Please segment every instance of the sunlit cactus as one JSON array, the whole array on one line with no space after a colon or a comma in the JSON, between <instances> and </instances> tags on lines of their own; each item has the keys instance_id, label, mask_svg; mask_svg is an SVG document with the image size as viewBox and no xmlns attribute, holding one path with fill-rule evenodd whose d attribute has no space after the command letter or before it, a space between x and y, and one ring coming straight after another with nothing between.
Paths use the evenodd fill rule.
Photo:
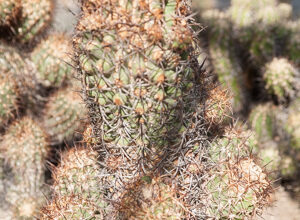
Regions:
<instances>
[{"instance_id":1,"label":"sunlit cactus","mask_svg":"<svg viewBox=\"0 0 300 220\"><path fill-rule=\"evenodd\" d=\"M209 97L206 102L207 108L205 113L206 115L206 120L212 124L210 125L216 126L223 125L229 122L232 114L231 111L231 97L228 91L220 87L215 87L217 88L212 89L209 94Z\"/></svg>"},{"instance_id":2,"label":"sunlit cactus","mask_svg":"<svg viewBox=\"0 0 300 220\"><path fill-rule=\"evenodd\" d=\"M195 34L189 24L189 8L186 1L170 0L166 2L156 1L118 1L111 3L101 0L96 1L84 1L82 5L82 14L77 27L77 32L74 42L79 70L83 84L85 100L89 107L91 122L94 128L93 130L101 145L105 146L107 156L105 161L115 178L125 183L150 170L160 161L166 149L171 145L179 145L183 131L189 122L182 117L189 117L199 102L203 94L195 88L201 84L203 79L202 70L196 60L196 43L193 39ZM109 165L111 161L118 164L116 168ZM204 110L199 106L199 115Z\"/></svg>"},{"instance_id":3,"label":"sunlit cactus","mask_svg":"<svg viewBox=\"0 0 300 220\"><path fill-rule=\"evenodd\" d=\"M43 86L48 87L58 87L69 78L71 77L72 69L70 65L71 61L72 46L68 39L66 35L60 34L53 34L55 35L50 35L47 39L43 40L34 50L31 54L31 59L36 66L37 70L37 79Z\"/></svg>"},{"instance_id":4,"label":"sunlit cactus","mask_svg":"<svg viewBox=\"0 0 300 220\"><path fill-rule=\"evenodd\" d=\"M68 141L72 140L81 133L84 129L84 124L87 117L87 110L79 93L74 87L69 86L69 87L60 90L50 96L44 114L43 123L50 138L53 143L61 143L64 141L68 142Z\"/></svg>"},{"instance_id":5,"label":"sunlit cactus","mask_svg":"<svg viewBox=\"0 0 300 220\"><path fill-rule=\"evenodd\" d=\"M97 153L90 148L80 147L75 147L61 154L61 160L59 166L53 170L53 176L54 182L52 187L54 192L53 199L42 210L43 215L41 219L103 219L103 209L106 205L105 201L102 200L104 192L101 192L101 171L98 166L97 157Z\"/></svg>"},{"instance_id":6,"label":"sunlit cactus","mask_svg":"<svg viewBox=\"0 0 300 220\"><path fill-rule=\"evenodd\" d=\"M290 38L287 45L287 55L291 61L297 65L299 68L300 64L300 58L299 60L300 54L300 19L296 20L298 21L291 21L287 24L290 31Z\"/></svg>"},{"instance_id":7,"label":"sunlit cactus","mask_svg":"<svg viewBox=\"0 0 300 220\"><path fill-rule=\"evenodd\" d=\"M247 142L247 138L238 130L229 129L223 137L212 144L210 151L210 157L213 165L210 171L210 175L207 179L206 187L208 208L207 210L209 217L216 217L222 219L240 219L252 217L259 213L260 213L262 207L269 203L269 195L272 188L266 172L259 166L257 161L251 154L249 146Z\"/></svg>"},{"instance_id":8,"label":"sunlit cactus","mask_svg":"<svg viewBox=\"0 0 300 220\"><path fill-rule=\"evenodd\" d=\"M300 74L299 72L287 59L283 58L274 58L271 62L266 64L263 77L265 81L266 85L265 86L266 90L271 94L276 96L279 100L283 100L286 98L291 98L295 97L296 93L300 88Z\"/></svg>"},{"instance_id":9,"label":"sunlit cactus","mask_svg":"<svg viewBox=\"0 0 300 220\"><path fill-rule=\"evenodd\" d=\"M27 43L31 42L34 38L49 26L51 20L53 7L53 3L52 0L22 0L21 2L22 10L20 18L20 22L16 28L15 33L16 31L16 38L22 43Z\"/></svg>"}]
</instances>

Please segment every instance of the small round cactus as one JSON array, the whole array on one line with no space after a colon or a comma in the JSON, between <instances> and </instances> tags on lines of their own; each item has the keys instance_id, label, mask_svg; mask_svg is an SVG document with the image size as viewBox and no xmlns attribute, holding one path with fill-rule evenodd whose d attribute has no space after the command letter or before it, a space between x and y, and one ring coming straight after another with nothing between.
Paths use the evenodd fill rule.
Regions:
<instances>
[{"instance_id":1,"label":"small round cactus","mask_svg":"<svg viewBox=\"0 0 300 220\"><path fill-rule=\"evenodd\" d=\"M59 166L53 170L53 174L54 182L52 187L54 192L53 200L46 206L42 210L43 215L41 219L103 219L103 208L105 207L105 203L102 199L100 171L99 170L97 159L97 153L90 148L76 147L62 153Z\"/></svg>"},{"instance_id":2,"label":"small round cactus","mask_svg":"<svg viewBox=\"0 0 300 220\"><path fill-rule=\"evenodd\" d=\"M223 125L230 120L231 114L231 105L230 100L231 98L226 90L220 87L215 87L217 88L212 89L209 94L209 98L207 99L206 104L208 106L206 112L205 111L206 116L206 120L213 125Z\"/></svg>"},{"instance_id":3,"label":"small round cactus","mask_svg":"<svg viewBox=\"0 0 300 220\"><path fill-rule=\"evenodd\" d=\"M297 89L300 89L300 74L299 72L287 59L283 58L274 58L271 62L266 64L263 77L265 81L265 87L267 91L271 94L276 96L279 100L283 100L288 97L289 98L293 98L296 94Z\"/></svg>"},{"instance_id":4,"label":"small round cactus","mask_svg":"<svg viewBox=\"0 0 300 220\"><path fill-rule=\"evenodd\" d=\"M275 124L276 120L275 115L276 107L269 103L265 104L263 104L259 105L252 109L252 110L249 117L249 121L251 129L255 132L256 136L260 142L263 141L267 141L272 140L275 136L276 126Z\"/></svg>"},{"instance_id":5,"label":"small round cactus","mask_svg":"<svg viewBox=\"0 0 300 220\"><path fill-rule=\"evenodd\" d=\"M249 217L255 215L264 205L268 203L268 196L272 188L270 182L267 177L267 173L259 166L255 158L251 155L247 140L244 136L244 132L232 129L229 129L222 138L213 143L209 151L211 161L213 165L209 172L211 174L207 179L206 186L208 209L207 208L208 216L223 219L239 219Z\"/></svg>"},{"instance_id":6,"label":"small round cactus","mask_svg":"<svg viewBox=\"0 0 300 220\"><path fill-rule=\"evenodd\" d=\"M53 143L61 143L64 141L69 141L78 134L83 131L84 128L83 123L87 116L87 110L79 93L75 91L73 87L68 87L58 91L51 96L46 106L43 123L46 129L45 129L50 138Z\"/></svg>"},{"instance_id":7,"label":"small round cactus","mask_svg":"<svg viewBox=\"0 0 300 220\"><path fill-rule=\"evenodd\" d=\"M21 8L20 0L0 0L0 27L3 26L7 26L11 25L11 23L16 21L16 18Z\"/></svg>"},{"instance_id":8,"label":"small round cactus","mask_svg":"<svg viewBox=\"0 0 300 220\"><path fill-rule=\"evenodd\" d=\"M16 27L17 39L22 43L28 43L30 42L40 33L47 27L49 26L51 19L53 7L52 3L53 4L52 0L23 0L21 1L22 11L20 20L20 24Z\"/></svg>"},{"instance_id":9,"label":"small round cactus","mask_svg":"<svg viewBox=\"0 0 300 220\"><path fill-rule=\"evenodd\" d=\"M24 172L33 174L34 173L43 173L45 160L47 156L48 152L48 146L45 133L39 125L31 119L26 117L18 121L8 127L4 136L2 137L1 148L4 152L5 157L9 163L9 164L16 172L20 173Z\"/></svg>"},{"instance_id":10,"label":"small round cactus","mask_svg":"<svg viewBox=\"0 0 300 220\"><path fill-rule=\"evenodd\" d=\"M182 219L185 217L185 213L184 206L181 202L177 195L176 190L167 184L163 182L162 178L153 178L146 176L132 185L126 192L122 197L120 206L121 212L121 219L133 219L140 220L147 219L145 220L158 219L165 219L169 220Z\"/></svg>"},{"instance_id":11,"label":"small round cactus","mask_svg":"<svg viewBox=\"0 0 300 220\"><path fill-rule=\"evenodd\" d=\"M70 54L72 53L72 46L65 35L59 34L51 35L46 39L42 41L34 50L31 54L31 59L36 66L37 70L37 79L43 86L48 87L57 87L61 86L64 81L69 78L72 72L72 67L67 63L71 62Z\"/></svg>"},{"instance_id":12,"label":"small round cactus","mask_svg":"<svg viewBox=\"0 0 300 220\"><path fill-rule=\"evenodd\" d=\"M18 100L19 94L17 86L15 79L8 74L6 75L4 74L0 76L0 127L6 125L9 120L13 117L18 108Z\"/></svg>"}]
</instances>

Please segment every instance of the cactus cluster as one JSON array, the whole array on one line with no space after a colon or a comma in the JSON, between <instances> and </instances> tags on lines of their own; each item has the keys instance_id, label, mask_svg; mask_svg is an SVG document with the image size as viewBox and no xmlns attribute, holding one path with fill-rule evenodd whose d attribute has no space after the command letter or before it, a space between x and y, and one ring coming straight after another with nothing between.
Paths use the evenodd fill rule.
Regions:
<instances>
[{"instance_id":1,"label":"cactus cluster","mask_svg":"<svg viewBox=\"0 0 300 220\"><path fill-rule=\"evenodd\" d=\"M203 49L208 55L207 60L212 60L209 68L213 69L217 75L217 81L230 87L228 91L233 91L233 96L238 103L239 108L233 107L234 116L241 118L247 122L248 129L252 131L256 143L253 147L252 153L260 157L260 164L264 164L267 170L271 172L269 177L275 180L282 179L296 182L299 178L299 133L299 111L298 104L300 87L299 64L300 57L299 50L299 35L300 31L299 20L292 15L292 5L285 3L281 3L276 0L264 0L260 1L246 0L232 0L229 8L223 10L195 8L193 10L201 10L199 16L200 22L208 29L201 36ZM238 93L242 99L237 99L235 95L236 88L242 88ZM224 80L224 72L226 68L228 80ZM221 55L216 56L217 52Z\"/></svg>"},{"instance_id":2,"label":"cactus cluster","mask_svg":"<svg viewBox=\"0 0 300 220\"><path fill-rule=\"evenodd\" d=\"M13 1L0 1L0 33L11 33L2 36L0 44L0 127L0 195L8 210L6 214L9 219L248 219L259 214L269 204L272 188L269 172L280 167L286 175L293 175L296 153L293 158L279 143L275 143L276 154L265 145L282 133L296 144L297 126L291 123L276 132L275 114L262 112L252 113L249 128L234 121L234 116L250 112L243 110L252 94L249 90L254 88L250 73L254 68L245 68L237 53L236 36L240 31L252 32L252 24L262 23L276 25L281 19L273 20L263 14L253 23L241 28L231 27L233 8L227 12L209 11L194 19L190 0L78 0L81 9L73 37L58 32L42 35L43 30L49 27L53 9L52 0L19 0ZM265 69L255 75L266 81L260 89L270 94L265 98L274 100L274 106L280 102L288 105L297 95L297 70L292 63L295 58L288 59L287 68L272 70L269 57L265 61ZM275 155L288 158L267 169L263 166ZM274 4L270 11L280 8L282 16L289 19L289 7ZM245 43L249 57L254 61L252 38L249 38ZM285 40L291 45L296 43L291 37L295 27L290 25ZM273 77L289 72L285 82L274 83ZM261 3L248 0L243 7ZM296 102L290 112L297 112ZM250 130L252 126L256 128L254 136ZM202 58L206 52L211 59ZM201 28L208 25L208 33ZM40 43L33 44L38 38Z\"/></svg>"}]
</instances>

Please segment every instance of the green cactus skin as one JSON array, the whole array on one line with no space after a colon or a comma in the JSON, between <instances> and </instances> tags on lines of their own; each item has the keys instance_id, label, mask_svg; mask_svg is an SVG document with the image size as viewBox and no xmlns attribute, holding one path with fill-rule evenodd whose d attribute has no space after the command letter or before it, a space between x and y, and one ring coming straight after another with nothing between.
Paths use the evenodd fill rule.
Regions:
<instances>
[{"instance_id":1,"label":"green cactus skin","mask_svg":"<svg viewBox=\"0 0 300 220\"><path fill-rule=\"evenodd\" d=\"M78 133L82 132L84 121L87 117L87 110L79 93L75 91L73 87L67 87L67 88L59 90L50 97L45 109L43 123L46 129L45 129L48 135L53 143L61 143L65 141L69 141L73 139Z\"/></svg>"},{"instance_id":2,"label":"green cactus skin","mask_svg":"<svg viewBox=\"0 0 300 220\"><path fill-rule=\"evenodd\" d=\"M15 113L17 112L18 106L18 100L19 94L17 86L17 84L13 78L8 75L1 75L0 78L0 127L2 127L7 124L9 120L13 118Z\"/></svg>"},{"instance_id":3,"label":"green cactus skin","mask_svg":"<svg viewBox=\"0 0 300 220\"><path fill-rule=\"evenodd\" d=\"M9 126L0 144L0 149L5 159L12 170L14 178L9 188L6 196L6 200L13 208L16 219L32 219L37 215L39 207L44 199L45 198L42 192L44 181L45 164L48 153L48 145L46 141L46 137L40 126L35 123L31 118L23 118Z\"/></svg>"},{"instance_id":4,"label":"green cactus skin","mask_svg":"<svg viewBox=\"0 0 300 220\"><path fill-rule=\"evenodd\" d=\"M266 85L265 86L266 90L271 94L276 96L279 100L284 100L287 98L292 98L296 95L296 91L300 88L299 78L300 74L299 72L287 59L283 58L274 58L271 62L266 64L263 77L265 81Z\"/></svg>"},{"instance_id":5,"label":"green cactus skin","mask_svg":"<svg viewBox=\"0 0 300 220\"><path fill-rule=\"evenodd\" d=\"M276 128L276 119L275 117L276 107L269 103L265 104L263 104L259 105L252 109L252 110L249 117L249 122L250 126L255 133L257 139L261 142L272 140L275 136Z\"/></svg>"},{"instance_id":6,"label":"green cactus skin","mask_svg":"<svg viewBox=\"0 0 300 220\"><path fill-rule=\"evenodd\" d=\"M1 0L0 3L0 26L7 26L11 25L11 23L15 22L17 16L21 9L20 0Z\"/></svg>"},{"instance_id":7,"label":"green cactus skin","mask_svg":"<svg viewBox=\"0 0 300 220\"><path fill-rule=\"evenodd\" d=\"M219 219L244 219L255 215L262 207L268 203L268 197L272 188L264 170L258 166L256 160L251 156L247 142L247 138L245 138L245 133L237 130L230 129L222 138L213 143L210 149L210 157L214 165L210 171L210 175L207 180L206 187L208 198L207 203L209 204L207 212L209 216Z\"/></svg>"},{"instance_id":8,"label":"green cactus skin","mask_svg":"<svg viewBox=\"0 0 300 220\"><path fill-rule=\"evenodd\" d=\"M46 28L49 26L51 20L53 7L53 3L52 0L22 0L21 3L22 8L22 12L20 20L21 20L19 25L16 29L17 36L15 37L22 43L28 43L30 42L39 34Z\"/></svg>"},{"instance_id":9,"label":"green cactus skin","mask_svg":"<svg viewBox=\"0 0 300 220\"><path fill-rule=\"evenodd\" d=\"M106 205L102 198L100 187L101 182L100 173L97 160L97 153L91 149L82 147L75 147L61 154L61 161L58 167L53 170L54 183L52 187L54 192L53 200L46 206L42 209L42 219L55 219L59 220L68 219L103 219L102 212L104 206Z\"/></svg>"},{"instance_id":10,"label":"green cactus skin","mask_svg":"<svg viewBox=\"0 0 300 220\"><path fill-rule=\"evenodd\" d=\"M232 39L228 33L232 32L228 18L226 14L217 10L209 10L203 13L202 18L204 22L209 27L209 52L214 70L218 77L220 83L223 84L230 89L230 93L232 94L232 101L231 101L233 112L237 112L241 111L247 98L247 94L245 90L245 85L246 83L240 66L236 58L231 51L233 47L233 43Z\"/></svg>"},{"instance_id":11,"label":"green cactus skin","mask_svg":"<svg viewBox=\"0 0 300 220\"><path fill-rule=\"evenodd\" d=\"M162 178L153 178L146 176L142 179L132 185L126 192L122 197L121 204L121 215L120 219L144 220L160 219L173 220L182 219L185 217L184 206L181 202L177 197L175 189L172 189L168 184L164 183Z\"/></svg>"},{"instance_id":12,"label":"green cactus skin","mask_svg":"<svg viewBox=\"0 0 300 220\"><path fill-rule=\"evenodd\" d=\"M141 174L154 168L161 159L166 149L179 144L181 134L180 129L185 129L185 120L180 118L190 115L199 100L199 90L196 97L192 97L196 85L200 85L203 79L202 75L196 76L196 72L201 72L196 61L193 39L194 33L188 24L186 15L189 10L187 6L188 2L171 0L163 2L157 0L143 1L132 0L125 3L117 1L110 5L103 0L85 2L82 7L83 13L77 27L77 36L74 41L79 69L84 86L86 101L90 110L90 116L95 133L105 147L107 157L105 163L109 164L111 160L119 162L118 169L114 169L108 165L114 175L122 182L131 181ZM192 67L190 58L194 59L196 65ZM116 17L107 13L109 8ZM102 25L107 27L109 31L103 31ZM122 24L115 26L121 20L125 20ZM199 107L199 112L203 111Z\"/></svg>"},{"instance_id":13,"label":"green cactus skin","mask_svg":"<svg viewBox=\"0 0 300 220\"><path fill-rule=\"evenodd\" d=\"M31 54L31 59L36 66L38 71L37 79L43 86L48 87L60 87L66 79L70 78L72 71L71 66L67 64L72 62L70 57L72 52L72 46L66 36L62 34L53 34L55 35L50 35L47 39L43 40L34 50Z\"/></svg>"}]
</instances>

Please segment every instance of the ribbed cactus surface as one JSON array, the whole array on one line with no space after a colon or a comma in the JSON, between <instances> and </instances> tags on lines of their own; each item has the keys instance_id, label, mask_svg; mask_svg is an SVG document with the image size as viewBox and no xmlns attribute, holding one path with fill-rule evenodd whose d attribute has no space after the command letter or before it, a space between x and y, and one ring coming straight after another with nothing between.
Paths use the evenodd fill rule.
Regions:
<instances>
[{"instance_id":1,"label":"ribbed cactus surface","mask_svg":"<svg viewBox=\"0 0 300 220\"><path fill-rule=\"evenodd\" d=\"M97 160L97 153L89 148L79 147L75 147L62 154L60 164L53 172L54 181L53 186L54 196L52 201L42 210L43 214L42 219L103 219L103 208L106 204L102 199L102 192L99 190L101 186L100 173Z\"/></svg>"},{"instance_id":2,"label":"ribbed cactus surface","mask_svg":"<svg viewBox=\"0 0 300 220\"><path fill-rule=\"evenodd\" d=\"M22 8L22 12L20 20L20 23L16 29L17 37L18 40L22 43L27 43L31 41L47 27L49 26L51 19L52 12L53 8L53 4L52 0L22 0L21 3Z\"/></svg>"},{"instance_id":3,"label":"ribbed cactus surface","mask_svg":"<svg viewBox=\"0 0 300 220\"><path fill-rule=\"evenodd\" d=\"M47 39L43 40L34 50L31 54L31 59L36 66L38 71L37 72L37 79L43 86L48 87L57 87L61 86L63 82L71 76L72 70L71 66L69 65L71 61L72 46L67 37L61 34L53 34L55 35L50 35Z\"/></svg>"},{"instance_id":4,"label":"ribbed cactus surface","mask_svg":"<svg viewBox=\"0 0 300 220\"><path fill-rule=\"evenodd\" d=\"M46 106L43 123L50 138L54 143L60 143L71 140L79 133L83 131L84 127L84 121L87 117L87 110L80 95L77 91L74 91L74 87L68 87L58 91L49 97L49 101Z\"/></svg>"},{"instance_id":5,"label":"ribbed cactus surface","mask_svg":"<svg viewBox=\"0 0 300 220\"><path fill-rule=\"evenodd\" d=\"M163 149L174 143L179 134L179 130L183 128L183 111L195 106L185 104L197 101L201 95L193 99L189 96L195 85L201 81L201 72L196 73L192 67L198 68L195 62L192 66L193 50L193 32L189 25L187 16L189 9L186 1L171 0L164 2L154 0L148 1L116 1L111 4L106 1L100 0L96 1L84 1L82 5L82 14L77 27L77 34L74 40L76 55L85 92L86 100L90 109L90 114L96 135L105 147L108 158L119 158L119 169L128 170L121 173L121 181L125 181L130 175L134 176L139 172L151 169L160 159L163 153Z\"/></svg>"}]
</instances>

